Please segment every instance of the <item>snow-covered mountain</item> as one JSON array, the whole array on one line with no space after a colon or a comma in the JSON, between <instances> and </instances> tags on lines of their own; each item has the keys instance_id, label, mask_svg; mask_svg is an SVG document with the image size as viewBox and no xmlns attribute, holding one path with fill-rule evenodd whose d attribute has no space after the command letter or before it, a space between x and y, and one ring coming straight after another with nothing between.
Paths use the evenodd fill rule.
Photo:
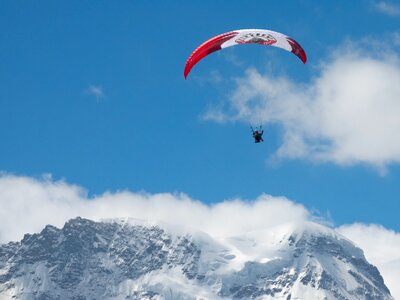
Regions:
<instances>
[{"instance_id":1,"label":"snow-covered mountain","mask_svg":"<svg viewBox=\"0 0 400 300\"><path fill-rule=\"evenodd\" d=\"M330 229L314 223L276 227L267 231L250 232L244 235L221 239L211 237L203 233L173 228L165 224L144 222L132 220L111 220L98 222L78 218L68 221L62 229L47 225L39 234L25 235L21 242L13 242L0 246L0 299L283 299L287 300L302 299L392 299L377 268L367 262L362 251L346 239Z\"/></svg>"}]
</instances>

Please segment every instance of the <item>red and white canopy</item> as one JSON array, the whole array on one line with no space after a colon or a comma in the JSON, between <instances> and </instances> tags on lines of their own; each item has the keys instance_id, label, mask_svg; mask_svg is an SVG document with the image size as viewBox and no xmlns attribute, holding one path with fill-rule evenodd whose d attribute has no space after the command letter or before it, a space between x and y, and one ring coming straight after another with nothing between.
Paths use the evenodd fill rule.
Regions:
<instances>
[{"instance_id":1,"label":"red and white canopy","mask_svg":"<svg viewBox=\"0 0 400 300\"><path fill-rule=\"evenodd\" d=\"M306 63L307 58L304 50L295 40L281 33L268 30L258 29L245 29L243 30L237 30L221 34L210 39L198 47L190 56L186 63L184 70L184 76L186 79L189 73L196 63L209 54L216 51L232 46L243 44L258 44L278 47L284 49L293 53L300 58L303 63Z\"/></svg>"}]
</instances>

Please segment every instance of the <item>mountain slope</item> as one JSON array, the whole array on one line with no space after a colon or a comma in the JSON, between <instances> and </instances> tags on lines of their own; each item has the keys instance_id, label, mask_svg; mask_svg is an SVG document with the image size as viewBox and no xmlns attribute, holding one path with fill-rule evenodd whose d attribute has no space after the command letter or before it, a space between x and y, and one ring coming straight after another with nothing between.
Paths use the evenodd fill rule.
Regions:
<instances>
[{"instance_id":1,"label":"mountain slope","mask_svg":"<svg viewBox=\"0 0 400 300\"><path fill-rule=\"evenodd\" d=\"M282 227L267 231L251 232L245 235L222 239L216 239L202 233L179 230L169 227L165 224L153 224L130 220L113 220L98 222L78 218L68 221L62 229L47 225L40 234L25 235L21 242L15 242L0 246L0 299L233 299L393 299L377 269L367 262L361 250L355 247L352 243L328 228L312 223Z\"/></svg>"}]
</instances>

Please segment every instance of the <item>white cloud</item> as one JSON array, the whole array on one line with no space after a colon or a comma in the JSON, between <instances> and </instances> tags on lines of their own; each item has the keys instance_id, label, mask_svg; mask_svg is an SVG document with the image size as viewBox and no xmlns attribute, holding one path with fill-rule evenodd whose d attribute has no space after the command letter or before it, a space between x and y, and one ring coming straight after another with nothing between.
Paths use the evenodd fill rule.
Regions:
<instances>
[{"instance_id":1,"label":"white cloud","mask_svg":"<svg viewBox=\"0 0 400 300\"><path fill-rule=\"evenodd\" d=\"M391 16L400 16L400 6L386 1L381 1L374 3L374 7L380 12Z\"/></svg>"},{"instance_id":2,"label":"white cloud","mask_svg":"<svg viewBox=\"0 0 400 300\"><path fill-rule=\"evenodd\" d=\"M331 162L341 165L370 164L383 172L389 163L400 163L400 140L397 135L400 130L400 56L396 53L376 48L377 44L372 41L367 45L362 41L358 46L350 43L335 51L330 60L321 65L318 75L309 84L302 84L285 77L280 77L267 74L263 75L254 69L249 69L244 77L236 80L236 86L230 98L218 108L209 111L205 118L221 122L236 121L270 124L279 124L283 129L283 141L275 156L279 158L306 159L314 161Z\"/></svg>"},{"instance_id":3,"label":"white cloud","mask_svg":"<svg viewBox=\"0 0 400 300\"><path fill-rule=\"evenodd\" d=\"M290 222L301 222L307 219L309 213L303 206L294 203L283 197L274 197L267 195L262 195L254 201L248 201L234 200L222 202L209 206L192 199L184 194L157 194L135 193L127 191L112 193L108 192L89 199L86 192L82 187L68 184L63 181L54 181L48 176L40 179L4 174L0 176L0 242L21 239L24 233L31 233L40 231L47 224L62 226L68 219L80 216L95 220L104 218L127 217L149 220L156 220L178 226L189 227L206 232L213 236L234 235L261 227L265 228Z\"/></svg>"},{"instance_id":4,"label":"white cloud","mask_svg":"<svg viewBox=\"0 0 400 300\"><path fill-rule=\"evenodd\" d=\"M400 287L398 283L400 276L400 233L389 230L379 225L352 224L340 227L338 231L358 245L363 250L368 261L378 267L379 270L391 292L392 296L396 299L400 299Z\"/></svg>"},{"instance_id":5,"label":"white cloud","mask_svg":"<svg viewBox=\"0 0 400 300\"><path fill-rule=\"evenodd\" d=\"M123 191L114 193L108 192L95 197L88 197L86 190L79 186L70 184L63 181L55 181L49 176L38 178L0 174L0 242L16 241L21 239L25 233L31 233L40 232L46 224L51 224L60 227L69 219L79 216L95 220L106 218L128 217L146 220L154 220L164 222L173 226L197 229L215 237L237 236L246 233L267 230L282 225L293 224L298 226L308 220L313 220L313 216L306 208L283 197L275 197L267 195L262 195L253 201L244 201L239 199L221 202L213 205L208 205L190 198L184 194L172 194L168 193L158 194L135 193L127 191ZM354 224L340 227L339 231L360 246L365 252L367 259L381 271L387 285L395 298L400 299L400 289L396 286L400 276L400 233L396 233L379 226L371 225Z\"/></svg>"},{"instance_id":6,"label":"white cloud","mask_svg":"<svg viewBox=\"0 0 400 300\"><path fill-rule=\"evenodd\" d=\"M101 86L95 85L91 85L86 89L86 93L91 95L95 96L97 100L99 100L105 97L105 95Z\"/></svg>"}]
</instances>

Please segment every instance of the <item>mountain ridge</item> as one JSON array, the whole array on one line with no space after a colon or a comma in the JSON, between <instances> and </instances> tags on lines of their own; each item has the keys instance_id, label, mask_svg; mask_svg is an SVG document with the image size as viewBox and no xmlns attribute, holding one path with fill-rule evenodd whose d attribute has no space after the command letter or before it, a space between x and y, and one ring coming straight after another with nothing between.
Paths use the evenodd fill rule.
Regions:
<instances>
[{"instance_id":1,"label":"mountain ridge","mask_svg":"<svg viewBox=\"0 0 400 300\"><path fill-rule=\"evenodd\" d=\"M210 236L206 233L194 232L186 228L175 231L175 227L155 221L144 221L128 219L113 219L97 222L77 217L67 222L61 229L48 225L38 234L26 234L20 242L12 242L0 246L0 299L286 299L372 299L393 300L377 268L367 262L362 251L351 242L329 228L310 222L296 228L292 225L274 230L252 232L223 239Z\"/></svg>"}]
</instances>

